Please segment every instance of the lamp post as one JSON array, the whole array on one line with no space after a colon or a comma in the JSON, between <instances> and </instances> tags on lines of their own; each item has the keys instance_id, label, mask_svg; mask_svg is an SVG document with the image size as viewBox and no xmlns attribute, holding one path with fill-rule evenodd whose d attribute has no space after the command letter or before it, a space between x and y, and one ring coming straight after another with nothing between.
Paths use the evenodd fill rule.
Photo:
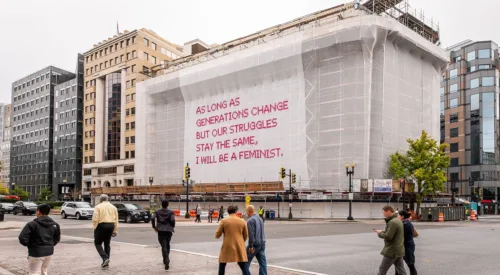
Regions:
<instances>
[{"instance_id":1,"label":"lamp post","mask_svg":"<svg viewBox=\"0 0 500 275\"><path fill-rule=\"evenodd\" d=\"M152 197L151 192L149 198L150 211L151 211L152 205ZM149 176L149 180L150 186L152 186L154 179L152 176Z\"/></svg>"},{"instance_id":2,"label":"lamp post","mask_svg":"<svg viewBox=\"0 0 500 275\"><path fill-rule=\"evenodd\" d=\"M352 192L352 176L354 173L354 169L355 165L354 163L350 164L352 165L346 164L346 176L348 176L349 180L349 215L347 218L347 220L354 220L354 218L352 216L352 201L353 197ZM350 168L352 169L349 169Z\"/></svg>"},{"instance_id":3,"label":"lamp post","mask_svg":"<svg viewBox=\"0 0 500 275\"><path fill-rule=\"evenodd\" d=\"M404 197L405 193L404 195L405 189L404 191L405 187L405 183L404 179L400 179L400 184L402 192L403 206L403 210L405 210L405 195Z\"/></svg>"}]
</instances>

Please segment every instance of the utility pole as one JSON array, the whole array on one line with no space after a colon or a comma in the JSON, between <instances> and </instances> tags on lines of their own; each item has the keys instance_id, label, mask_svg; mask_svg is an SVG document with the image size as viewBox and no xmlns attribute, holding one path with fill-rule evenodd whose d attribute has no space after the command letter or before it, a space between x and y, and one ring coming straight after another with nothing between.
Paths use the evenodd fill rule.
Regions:
<instances>
[{"instance_id":1,"label":"utility pole","mask_svg":"<svg viewBox=\"0 0 500 275\"><path fill-rule=\"evenodd\" d=\"M290 168L289 171L289 213L288 218L291 219L293 218L292 211L292 201L293 197L292 186L292 172Z\"/></svg>"},{"instance_id":2,"label":"utility pole","mask_svg":"<svg viewBox=\"0 0 500 275\"><path fill-rule=\"evenodd\" d=\"M352 197L350 196L354 196L352 194L352 176L354 173L354 169L355 165L353 162L352 165L346 164L346 175L348 176L349 180L349 215L347 218L347 220L354 220L354 218L352 216ZM351 170L348 169L351 168Z\"/></svg>"},{"instance_id":3,"label":"utility pole","mask_svg":"<svg viewBox=\"0 0 500 275\"><path fill-rule=\"evenodd\" d=\"M190 175L190 170L189 163L186 163L186 165L184 168L184 176L183 185L185 182L186 188L186 210L185 217L186 219L190 219L189 208L189 193Z\"/></svg>"}]
</instances>

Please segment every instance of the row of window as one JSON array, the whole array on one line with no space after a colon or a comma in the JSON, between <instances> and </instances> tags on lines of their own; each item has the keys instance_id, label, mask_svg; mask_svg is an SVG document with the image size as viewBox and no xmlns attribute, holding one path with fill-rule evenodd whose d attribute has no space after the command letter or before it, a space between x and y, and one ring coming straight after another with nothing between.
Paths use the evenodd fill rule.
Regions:
<instances>
[{"instance_id":1,"label":"row of window","mask_svg":"<svg viewBox=\"0 0 500 275\"><path fill-rule=\"evenodd\" d=\"M43 151L45 152L31 153L17 156L13 156L13 161L32 160L40 159L41 158L48 157L48 151ZM42 162L46 162L44 161L39 161Z\"/></svg>"},{"instance_id":2,"label":"row of window","mask_svg":"<svg viewBox=\"0 0 500 275\"><path fill-rule=\"evenodd\" d=\"M135 136L130 136L132 137L126 137L125 139L125 143L128 144L135 144Z\"/></svg>"},{"instance_id":3,"label":"row of window","mask_svg":"<svg viewBox=\"0 0 500 275\"><path fill-rule=\"evenodd\" d=\"M85 134L85 138L92 137L96 136L95 135L95 131L93 130L89 131L86 131Z\"/></svg>"},{"instance_id":4,"label":"row of window","mask_svg":"<svg viewBox=\"0 0 500 275\"><path fill-rule=\"evenodd\" d=\"M75 92L76 90L76 84L74 85L70 88L71 87L64 88L66 89L61 89L59 92L59 96L64 96L62 95L68 94L71 92L69 91Z\"/></svg>"},{"instance_id":5,"label":"row of window","mask_svg":"<svg viewBox=\"0 0 500 275\"><path fill-rule=\"evenodd\" d=\"M116 43L115 44L108 47L92 54L92 55L86 57L86 63L88 63L92 61L112 53L118 51L118 49L122 49L128 46L136 43L136 36L133 37Z\"/></svg>"},{"instance_id":6,"label":"row of window","mask_svg":"<svg viewBox=\"0 0 500 275\"><path fill-rule=\"evenodd\" d=\"M43 75L42 75L24 83L17 85L19 86L14 87L14 92L15 92L22 89L26 87L29 87L31 82L31 85L35 85L34 84L44 80L45 78L49 79L50 77L50 72Z\"/></svg>"},{"instance_id":7,"label":"row of window","mask_svg":"<svg viewBox=\"0 0 500 275\"><path fill-rule=\"evenodd\" d=\"M33 110L29 112L24 113L16 116L13 116L13 121L18 121L26 118L33 117L38 117L39 113L40 115L44 113L44 110L47 114L49 111L49 106L43 106L38 109ZM14 132L16 127L17 126L14 126Z\"/></svg>"},{"instance_id":8,"label":"row of window","mask_svg":"<svg viewBox=\"0 0 500 275\"><path fill-rule=\"evenodd\" d=\"M125 125L126 127L126 131L135 129L135 122L130 122L132 123L126 123Z\"/></svg>"},{"instance_id":9,"label":"row of window","mask_svg":"<svg viewBox=\"0 0 500 275\"><path fill-rule=\"evenodd\" d=\"M22 94L21 95L15 96L13 100L14 102L19 101L25 98L27 98L31 95L32 96L39 93L44 91L45 89L49 90L49 84L44 85L46 86L41 86L37 88Z\"/></svg>"},{"instance_id":10,"label":"row of window","mask_svg":"<svg viewBox=\"0 0 500 275\"><path fill-rule=\"evenodd\" d=\"M472 51L468 53L467 52L466 59L467 61L471 61L476 59L491 58L493 55L493 51L490 49L482 49L477 51L477 55L476 56L476 51ZM462 58L461 56L460 56L456 56L458 57L453 58L453 63L455 63L463 59Z\"/></svg>"},{"instance_id":11,"label":"row of window","mask_svg":"<svg viewBox=\"0 0 500 275\"><path fill-rule=\"evenodd\" d=\"M91 144L85 144L85 151L94 150L95 148L95 144L93 143L89 143Z\"/></svg>"},{"instance_id":12,"label":"row of window","mask_svg":"<svg viewBox=\"0 0 500 275\"><path fill-rule=\"evenodd\" d=\"M18 136L14 136L13 140L22 140L39 136L48 135L48 129L43 129L41 130L19 135ZM44 145L48 145L48 141L46 141L45 140Z\"/></svg>"},{"instance_id":13,"label":"row of window","mask_svg":"<svg viewBox=\"0 0 500 275\"><path fill-rule=\"evenodd\" d=\"M60 124L59 126L59 130L61 131L69 129L73 129L76 128L76 121L72 121L74 122L68 122L64 124Z\"/></svg>"},{"instance_id":14,"label":"row of window","mask_svg":"<svg viewBox=\"0 0 500 275\"><path fill-rule=\"evenodd\" d=\"M71 116L76 116L77 112L76 113L76 109L72 109L74 110L63 112L62 111L59 115L59 119L68 118Z\"/></svg>"},{"instance_id":15,"label":"row of window","mask_svg":"<svg viewBox=\"0 0 500 275\"><path fill-rule=\"evenodd\" d=\"M95 118L91 118L89 119L85 119L85 126L90 125L94 125L95 123Z\"/></svg>"},{"instance_id":16,"label":"row of window","mask_svg":"<svg viewBox=\"0 0 500 275\"><path fill-rule=\"evenodd\" d=\"M38 147L38 148L35 147L39 145L41 146L44 140L41 140L41 141L32 142L24 144L19 145L15 145L12 147L12 151L15 152L22 152L26 149L28 153L31 153L37 149L40 150L40 149L45 150L45 148ZM48 139L44 139L47 140L48 142ZM37 143L39 142L39 144Z\"/></svg>"},{"instance_id":17,"label":"row of window","mask_svg":"<svg viewBox=\"0 0 500 275\"><path fill-rule=\"evenodd\" d=\"M90 92L92 93L89 93L85 95L85 99L86 101L91 100L96 98L96 93L94 92Z\"/></svg>"},{"instance_id":18,"label":"row of window","mask_svg":"<svg viewBox=\"0 0 500 275\"><path fill-rule=\"evenodd\" d=\"M480 87L486 87L495 86L495 77L490 76L492 77L484 77L472 79L470 81L470 89L472 89ZM454 83L454 84L449 85L449 93L454 93L458 91L458 83ZM441 95L444 95L444 89L442 86L441 91L440 90Z\"/></svg>"},{"instance_id":19,"label":"row of window","mask_svg":"<svg viewBox=\"0 0 500 275\"><path fill-rule=\"evenodd\" d=\"M60 141L59 142L76 140L76 133L72 133L72 134L63 135L59 136L59 138L57 139L56 137L55 142L58 140Z\"/></svg>"},{"instance_id":20,"label":"row of window","mask_svg":"<svg viewBox=\"0 0 500 275\"><path fill-rule=\"evenodd\" d=\"M137 55L136 51L133 51L126 54L126 58L125 60L125 55L118 56L113 59L109 59L109 61L105 61L99 64L92 67L86 69L86 74L87 76L97 72L102 71L102 70L122 63L128 60L131 60L137 57Z\"/></svg>"},{"instance_id":21,"label":"row of window","mask_svg":"<svg viewBox=\"0 0 500 275\"><path fill-rule=\"evenodd\" d=\"M48 123L49 122L49 118L47 117L43 118L41 118L41 119L29 122L16 126L13 127L13 131L18 131L31 128L36 126L41 125L44 123Z\"/></svg>"},{"instance_id":22,"label":"row of window","mask_svg":"<svg viewBox=\"0 0 500 275\"><path fill-rule=\"evenodd\" d=\"M136 100L136 95L137 94L133 93L129 95L126 95L126 103L132 102Z\"/></svg>"},{"instance_id":23,"label":"row of window","mask_svg":"<svg viewBox=\"0 0 500 275\"><path fill-rule=\"evenodd\" d=\"M54 152L58 152L58 154L63 155L61 154L70 153L75 153L77 149L76 147L71 147L67 148L62 148L54 151ZM79 150L80 152L80 149Z\"/></svg>"},{"instance_id":24,"label":"row of window","mask_svg":"<svg viewBox=\"0 0 500 275\"><path fill-rule=\"evenodd\" d=\"M132 79L131 81L126 81L126 88L128 88L135 87L136 85L136 79Z\"/></svg>"},{"instance_id":25,"label":"row of window","mask_svg":"<svg viewBox=\"0 0 500 275\"><path fill-rule=\"evenodd\" d=\"M47 96L43 96L36 99L34 99L29 102L24 103L13 107L13 111L19 111L23 109L27 108L36 104L44 102L44 99L48 102L50 98L49 95L45 95Z\"/></svg>"}]
</instances>

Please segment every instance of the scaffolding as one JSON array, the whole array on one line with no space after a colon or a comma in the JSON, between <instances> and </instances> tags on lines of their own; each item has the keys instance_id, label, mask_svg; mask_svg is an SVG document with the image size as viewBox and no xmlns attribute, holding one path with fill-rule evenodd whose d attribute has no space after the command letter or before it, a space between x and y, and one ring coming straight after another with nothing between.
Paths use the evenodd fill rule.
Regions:
<instances>
[{"instance_id":1,"label":"scaffolding","mask_svg":"<svg viewBox=\"0 0 500 275\"><path fill-rule=\"evenodd\" d=\"M435 44L440 41L439 30L439 24L431 18L426 18L423 11L418 11L410 6L407 0L367 0L362 6L365 11L384 16L391 17L428 40Z\"/></svg>"}]
</instances>

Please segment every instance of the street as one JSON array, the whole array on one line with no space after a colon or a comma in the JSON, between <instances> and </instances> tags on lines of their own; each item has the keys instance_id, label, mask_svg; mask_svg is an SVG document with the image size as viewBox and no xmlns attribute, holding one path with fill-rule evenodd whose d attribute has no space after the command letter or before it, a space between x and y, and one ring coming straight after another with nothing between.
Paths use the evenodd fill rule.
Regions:
<instances>
[{"instance_id":1,"label":"street","mask_svg":"<svg viewBox=\"0 0 500 275\"><path fill-rule=\"evenodd\" d=\"M375 274L381 259L380 253L384 242L373 233L372 229L384 229L384 223L380 220L367 220L349 223L322 221L275 222L271 221L266 222L267 252L268 264L295 272L286 274L322 274ZM416 240L417 269L422 274L495 274L500 266L496 258L498 254L500 243L498 236L500 229L500 219L482 219L478 222L414 223L420 235ZM179 221L172 242L172 250L194 253L215 262L219 252L221 241L213 239L217 223L209 224L204 221L200 224ZM143 223L133 224L120 223L119 232L114 241L123 244L138 245L142 247L155 248L159 246L150 224ZM92 241L91 221L69 219L63 220L58 216L53 217L61 226L63 235L80 240ZM18 230L0 230L0 240L5 239L11 240L19 234ZM5 215L7 221L26 222L35 217ZM0 251L1 259L6 259L9 249Z\"/></svg>"}]
</instances>

